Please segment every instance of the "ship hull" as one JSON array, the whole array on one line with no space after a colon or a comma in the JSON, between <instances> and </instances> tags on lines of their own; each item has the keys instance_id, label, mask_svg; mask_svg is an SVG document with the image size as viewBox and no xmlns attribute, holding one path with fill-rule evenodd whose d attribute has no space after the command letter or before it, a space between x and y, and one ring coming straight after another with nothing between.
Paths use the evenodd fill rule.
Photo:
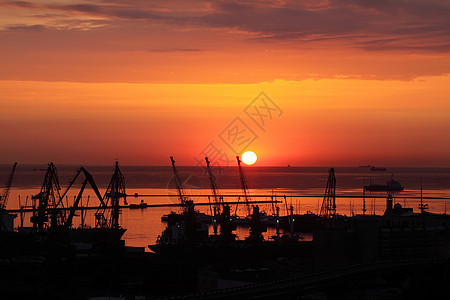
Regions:
<instances>
[{"instance_id":1,"label":"ship hull","mask_svg":"<svg viewBox=\"0 0 450 300\"><path fill-rule=\"evenodd\" d=\"M370 186L364 186L364 189L367 191L384 191L388 192L401 191L405 188L401 187L389 187L385 185L372 185Z\"/></svg>"},{"instance_id":2,"label":"ship hull","mask_svg":"<svg viewBox=\"0 0 450 300\"><path fill-rule=\"evenodd\" d=\"M126 229L121 228L117 229L101 228L77 228L69 230L69 238L70 242L75 243L95 243L102 242L115 241L120 240L124 233L125 233Z\"/></svg>"}]
</instances>

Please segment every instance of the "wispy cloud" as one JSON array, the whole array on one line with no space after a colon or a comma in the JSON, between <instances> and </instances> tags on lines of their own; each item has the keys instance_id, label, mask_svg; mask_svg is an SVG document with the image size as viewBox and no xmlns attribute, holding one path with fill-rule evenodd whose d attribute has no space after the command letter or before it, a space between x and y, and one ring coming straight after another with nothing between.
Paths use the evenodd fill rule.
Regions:
<instances>
[{"instance_id":1,"label":"wispy cloud","mask_svg":"<svg viewBox=\"0 0 450 300\"><path fill-rule=\"evenodd\" d=\"M149 49L146 51L151 52L159 52L163 53L172 52L200 52L205 50L193 48L170 48L168 49Z\"/></svg>"},{"instance_id":2,"label":"wispy cloud","mask_svg":"<svg viewBox=\"0 0 450 300\"><path fill-rule=\"evenodd\" d=\"M450 1L428 0L405 0L393 1L351 0L257 1L202 1L196 2L171 0L160 3L144 1L118 1L100 1L88 3L78 3L52 2L36 4L31 2L21 1L6 2L2 5L24 10L57 11L65 13L67 18L102 18L110 21L109 26L120 26L113 22L130 21L141 22L142 26L156 22L166 24L175 30L179 29L194 28L198 30L237 30L254 34L251 40L263 42L267 40L286 40L304 42L314 42L333 39L346 40L350 46L361 47L366 50L396 50L401 48L413 51L442 51L450 41ZM422 47L417 46L423 39L424 33L434 43ZM4 28L13 29L18 24L5 24ZM30 25L51 25L43 23Z\"/></svg>"},{"instance_id":3,"label":"wispy cloud","mask_svg":"<svg viewBox=\"0 0 450 300\"><path fill-rule=\"evenodd\" d=\"M450 69L447 56L450 51L450 1L432 0L276 0L202 0L198 1L182 0L153 1L135 0L40 0L0 2L0 40L5 41L0 49L6 63L11 62L11 69L16 72L10 57L21 54L22 62L32 47L35 53L27 59L28 66L42 64L44 70L50 70L49 65L55 65L51 79L58 76L60 63L56 63L57 57L65 55L73 59L74 68L82 72L79 62L84 62L90 68L98 64L99 75L106 68L117 67L117 71L101 75L106 77L114 73L128 72L132 78L148 77L148 68L159 68L159 73L152 73L168 82L178 76L184 76L182 69L198 73L198 80L211 80L211 68L220 73L213 82L234 81L237 73L241 77L245 75L248 81L271 80L295 73L294 79L310 78L309 73L326 74L320 78L328 78L336 74L361 74L360 78L397 78L410 79L422 75L432 75L448 73ZM329 53L347 57L347 61L331 59ZM64 58L65 64L70 65L72 61ZM391 67L393 63L402 64L395 68ZM29 69L25 77L32 77ZM307 59L309 66L304 66ZM7 77L12 72L5 72Z\"/></svg>"},{"instance_id":4,"label":"wispy cloud","mask_svg":"<svg viewBox=\"0 0 450 300\"><path fill-rule=\"evenodd\" d=\"M14 26L9 26L8 25L7 30L20 31L40 31L46 29L46 26L40 25L16 25Z\"/></svg>"}]
</instances>

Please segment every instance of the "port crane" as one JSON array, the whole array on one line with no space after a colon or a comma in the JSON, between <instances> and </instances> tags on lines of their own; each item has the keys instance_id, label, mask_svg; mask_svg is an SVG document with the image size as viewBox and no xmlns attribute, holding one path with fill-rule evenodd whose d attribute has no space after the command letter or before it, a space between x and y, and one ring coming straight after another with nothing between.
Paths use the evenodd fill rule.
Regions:
<instances>
[{"instance_id":1,"label":"port crane","mask_svg":"<svg viewBox=\"0 0 450 300\"><path fill-rule=\"evenodd\" d=\"M49 227L55 228L64 224L65 220L65 213L61 199L60 190L61 190L58 178L57 169L51 161L48 165L43 184L40 191L37 195L32 196L32 200L38 202L37 208L30 219L33 224L33 226L37 231L41 231ZM50 225L48 222L50 217ZM36 206L34 202L33 207Z\"/></svg>"},{"instance_id":2,"label":"port crane","mask_svg":"<svg viewBox=\"0 0 450 300\"><path fill-rule=\"evenodd\" d=\"M76 211L79 207L80 202L82 198L83 193L88 183L91 187L103 207L106 206L101 195L97 186L92 176L84 167L80 167L77 171L75 176L63 194L62 194L58 204L62 203L63 198L64 198L77 179L82 172L85 178L83 182L80 190L71 208L68 216L64 223L65 228L70 228L72 225L73 218L75 215Z\"/></svg>"},{"instance_id":3,"label":"port crane","mask_svg":"<svg viewBox=\"0 0 450 300\"><path fill-rule=\"evenodd\" d=\"M17 164L17 162L15 162L12 168L12 170L9 176L6 184L4 189L0 195L0 210L4 210L6 209L9 193L11 188L14 175Z\"/></svg>"},{"instance_id":4,"label":"port crane","mask_svg":"<svg viewBox=\"0 0 450 300\"><path fill-rule=\"evenodd\" d=\"M335 175L334 168L330 168L329 173L329 175L323 200L322 205L320 212L320 216L328 219L332 217L335 217L336 213L335 191L336 187L336 180Z\"/></svg>"},{"instance_id":5,"label":"port crane","mask_svg":"<svg viewBox=\"0 0 450 300\"><path fill-rule=\"evenodd\" d=\"M213 193L214 198L214 202L213 227L214 232L215 236L217 233L217 229L219 221L221 224L221 231L223 226L225 230L224 223L224 218L219 218L222 220L218 220L216 216L221 215L222 211L225 213L226 209L228 211L228 216L230 210L229 206L221 208L224 206L223 199L218 193L214 174L212 172L208 158L209 157L205 157L205 159L207 167L207 171L209 175L209 177L211 189ZM229 215L228 217L228 221L229 221Z\"/></svg>"},{"instance_id":6,"label":"port crane","mask_svg":"<svg viewBox=\"0 0 450 300\"><path fill-rule=\"evenodd\" d=\"M181 204L185 204L189 199L185 196L184 195L181 183L181 181L178 174L177 169L175 165L175 161L173 158L173 156L170 156L174 176L174 180L176 185L177 190L179 199Z\"/></svg>"},{"instance_id":7,"label":"port crane","mask_svg":"<svg viewBox=\"0 0 450 300\"><path fill-rule=\"evenodd\" d=\"M245 203L246 205L248 215L252 214L251 213L250 204L249 205L250 199L250 197L248 193L248 188L245 176L243 170L241 166L241 161L239 157L240 156L236 156L237 161L239 170L241 185L243 190Z\"/></svg>"},{"instance_id":8,"label":"port crane","mask_svg":"<svg viewBox=\"0 0 450 300\"><path fill-rule=\"evenodd\" d=\"M53 163L49 164L40 193L32 197L33 201L38 201L37 208L33 210L33 215L31 219L33 226L38 232L49 229L71 229L76 211L80 209L80 204L84 190L89 183L99 201L100 205L95 213L96 223L96 227L104 228L119 229L120 204L119 200L123 198L126 204L125 179L118 166L118 162L116 162L114 173L104 196L102 196L91 174L85 168L80 167L62 195L60 192L61 188L59 183L57 170ZM81 188L73 204L70 208L64 208L63 200L81 173L84 177ZM111 209L110 215L105 217L106 209ZM66 218L67 209L69 212ZM32 207L36 207L35 203Z\"/></svg>"},{"instance_id":9,"label":"port crane","mask_svg":"<svg viewBox=\"0 0 450 300\"><path fill-rule=\"evenodd\" d=\"M17 162L15 162L4 189L0 194L0 229L1 231L5 230L8 231L10 230L9 226L5 224L4 216L10 215L6 211L7 204L9 193L11 188L14 175L17 164Z\"/></svg>"},{"instance_id":10,"label":"port crane","mask_svg":"<svg viewBox=\"0 0 450 300\"><path fill-rule=\"evenodd\" d=\"M116 230L120 229L119 219L120 213L120 199L124 198L123 199L124 204L127 205L126 197L127 197L125 186L125 179L120 169L117 161L115 165L114 173L109 184L107 189L104 195L102 203L95 214L96 222L96 227L101 228L107 228ZM109 216L105 216L108 206L111 206L111 208Z\"/></svg>"}]
</instances>

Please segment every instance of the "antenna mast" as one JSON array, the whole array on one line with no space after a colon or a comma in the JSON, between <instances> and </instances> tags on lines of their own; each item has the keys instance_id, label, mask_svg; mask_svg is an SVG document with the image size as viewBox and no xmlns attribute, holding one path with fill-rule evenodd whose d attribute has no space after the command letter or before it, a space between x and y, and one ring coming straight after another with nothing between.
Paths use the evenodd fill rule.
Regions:
<instances>
[{"instance_id":1,"label":"antenna mast","mask_svg":"<svg viewBox=\"0 0 450 300\"><path fill-rule=\"evenodd\" d=\"M421 212L422 215L427 208L428 210L428 204L423 204L423 190L422 181L422 177L420 177L420 201L419 208Z\"/></svg>"}]
</instances>

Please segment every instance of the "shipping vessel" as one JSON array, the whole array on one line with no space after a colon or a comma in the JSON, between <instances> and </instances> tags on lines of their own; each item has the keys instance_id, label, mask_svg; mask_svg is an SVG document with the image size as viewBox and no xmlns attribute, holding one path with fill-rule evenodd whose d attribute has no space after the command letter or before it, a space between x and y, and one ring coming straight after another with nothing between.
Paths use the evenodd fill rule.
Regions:
<instances>
[{"instance_id":1,"label":"shipping vessel","mask_svg":"<svg viewBox=\"0 0 450 300\"><path fill-rule=\"evenodd\" d=\"M399 182L392 179L389 181L387 181L385 185L377 184L372 184L365 186L364 185L364 190L369 191L377 191L396 192L402 191L405 189L404 188Z\"/></svg>"},{"instance_id":2,"label":"shipping vessel","mask_svg":"<svg viewBox=\"0 0 450 300\"><path fill-rule=\"evenodd\" d=\"M370 169L372 171L386 171L386 168L385 167L381 167L371 166Z\"/></svg>"}]
</instances>

